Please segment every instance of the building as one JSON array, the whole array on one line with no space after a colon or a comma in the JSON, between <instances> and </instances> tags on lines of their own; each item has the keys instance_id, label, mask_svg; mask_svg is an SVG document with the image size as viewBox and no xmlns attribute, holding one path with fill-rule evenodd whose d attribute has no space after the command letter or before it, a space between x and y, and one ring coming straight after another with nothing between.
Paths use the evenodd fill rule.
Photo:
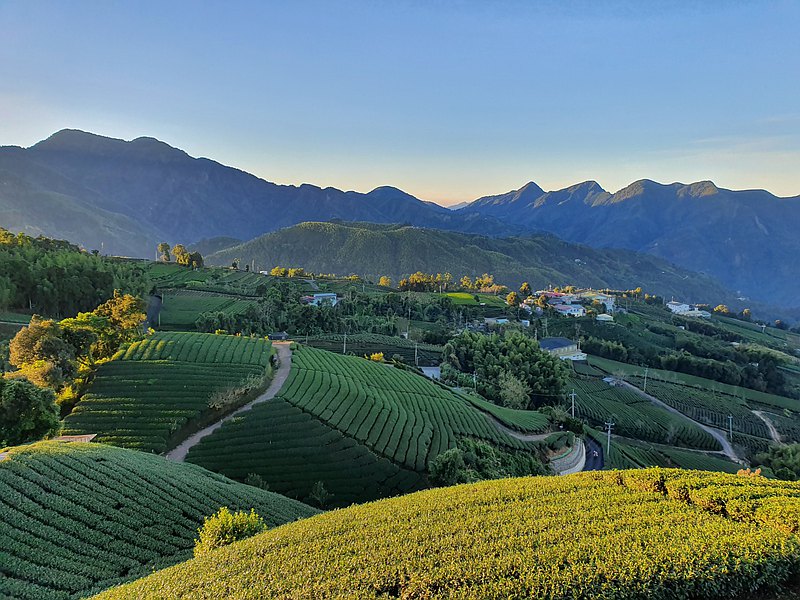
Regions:
<instances>
[{"instance_id":1,"label":"building","mask_svg":"<svg viewBox=\"0 0 800 600\"><path fill-rule=\"evenodd\" d=\"M681 313L680 312L681 316L688 317L700 318L709 319L711 318L711 313L704 310L693 309Z\"/></svg>"},{"instance_id":2,"label":"building","mask_svg":"<svg viewBox=\"0 0 800 600\"><path fill-rule=\"evenodd\" d=\"M564 360L583 361L587 359L587 355L579 350L577 342L561 337L547 337L539 340L540 348L545 351Z\"/></svg>"},{"instance_id":3,"label":"building","mask_svg":"<svg viewBox=\"0 0 800 600\"><path fill-rule=\"evenodd\" d=\"M334 293L317 293L309 296L304 296L300 299L302 303L318 306L326 303L334 307L338 302L338 296Z\"/></svg>"},{"instance_id":4,"label":"building","mask_svg":"<svg viewBox=\"0 0 800 600\"><path fill-rule=\"evenodd\" d=\"M612 322L614 321L614 317L612 315L608 314L598 314L596 317L596 321L603 322Z\"/></svg>"},{"instance_id":5,"label":"building","mask_svg":"<svg viewBox=\"0 0 800 600\"><path fill-rule=\"evenodd\" d=\"M271 341L283 341L288 340L289 336L287 332L282 331L280 332L275 332L268 334L268 339Z\"/></svg>"},{"instance_id":6,"label":"building","mask_svg":"<svg viewBox=\"0 0 800 600\"><path fill-rule=\"evenodd\" d=\"M693 308L688 304L672 300L665 305L673 314L682 314L690 311Z\"/></svg>"},{"instance_id":7,"label":"building","mask_svg":"<svg viewBox=\"0 0 800 600\"><path fill-rule=\"evenodd\" d=\"M586 312L583 306L579 305L563 304L557 304L553 306L554 310L559 314L564 316L577 317L581 317L585 316Z\"/></svg>"},{"instance_id":8,"label":"building","mask_svg":"<svg viewBox=\"0 0 800 600\"><path fill-rule=\"evenodd\" d=\"M589 290L578 293L578 298L585 302L592 303L596 301L605 305L605 312L609 314L616 312L615 300L615 296L592 290Z\"/></svg>"}]
</instances>

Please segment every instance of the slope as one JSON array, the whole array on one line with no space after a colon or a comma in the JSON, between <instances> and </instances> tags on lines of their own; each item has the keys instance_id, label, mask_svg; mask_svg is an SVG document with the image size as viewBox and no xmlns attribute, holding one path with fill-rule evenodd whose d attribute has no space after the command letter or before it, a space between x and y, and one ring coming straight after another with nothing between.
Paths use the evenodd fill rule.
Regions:
<instances>
[{"instance_id":1,"label":"slope","mask_svg":"<svg viewBox=\"0 0 800 600\"><path fill-rule=\"evenodd\" d=\"M456 394L418 375L363 359L310 348L300 348L293 353L290 376L280 393L275 399L258 406L227 423L190 450L187 460L237 479L256 472L277 492L304 499L315 483L321 481L332 496L332 504L339 506L409 491L425 486L429 462L467 438L483 440L513 455L533 456L541 449L541 445L524 443L498 429L487 415L492 415L509 427L528 432L546 430L549 420L540 413L505 409ZM564 435L554 434L554 441Z\"/></svg>"},{"instance_id":2,"label":"slope","mask_svg":"<svg viewBox=\"0 0 800 600\"><path fill-rule=\"evenodd\" d=\"M105 599L182 597L405 598L615 598L662 600L680 598L710 599L752 596L789 586L800 565L798 530L800 484L729 475L653 469L644 471L592 472L557 478L511 479L433 490L328 513L270 531L101 595Z\"/></svg>"},{"instance_id":3,"label":"slope","mask_svg":"<svg viewBox=\"0 0 800 600\"><path fill-rule=\"evenodd\" d=\"M420 270L426 272L449 272L458 277L465 274L472 276L486 272L492 273L498 281L512 285L528 281L535 289L549 285L571 283L598 288L632 289L639 286L652 293L677 295L688 300L725 298L735 301L732 294L713 279L683 270L654 257L622 250L595 250L586 246L567 243L548 235L506 238L495 238L401 225L378 225L363 223L328 223L308 222L265 235L244 244L215 253L206 259L212 264L227 265L236 257L245 262L255 261L257 268L270 268L276 265L297 265L316 272L355 273L374 276L389 275L395 278Z\"/></svg>"},{"instance_id":4,"label":"slope","mask_svg":"<svg viewBox=\"0 0 800 600\"><path fill-rule=\"evenodd\" d=\"M154 455L97 444L42 442L11 450L0 467L0 597L43 600L78 598L190 558L196 531L204 519L223 506L243 510L255 509L272 527L312 515L317 511L300 503L257 488L240 484L192 465L176 464Z\"/></svg>"},{"instance_id":5,"label":"slope","mask_svg":"<svg viewBox=\"0 0 800 600\"><path fill-rule=\"evenodd\" d=\"M495 218L533 230L547 231L567 240L580 242L595 247L625 248L658 256L692 270L711 274L731 288L761 301L797 307L797 296L800 291L796 261L790 259L800 251L800 242L794 231L800 219L800 197L779 198L763 190L735 191L719 188L709 181L686 184L676 183L665 185L648 180L639 180L611 195L593 181L546 193L533 183L509 193L479 199L456 212Z\"/></svg>"},{"instance_id":6,"label":"slope","mask_svg":"<svg viewBox=\"0 0 800 600\"><path fill-rule=\"evenodd\" d=\"M153 452L163 452L208 421L215 421L222 415L242 404L265 387L271 374L270 345L266 340L213 334L176 333L157 333L120 351L113 360L100 366L91 386L71 414L65 418L63 432L69 435L98 434L97 441Z\"/></svg>"}]
</instances>

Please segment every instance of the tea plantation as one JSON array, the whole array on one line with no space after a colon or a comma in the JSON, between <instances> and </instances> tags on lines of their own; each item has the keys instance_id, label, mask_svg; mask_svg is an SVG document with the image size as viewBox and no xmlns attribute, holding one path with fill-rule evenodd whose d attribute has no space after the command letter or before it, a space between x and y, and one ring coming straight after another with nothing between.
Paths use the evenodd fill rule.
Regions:
<instances>
[{"instance_id":1,"label":"tea plantation","mask_svg":"<svg viewBox=\"0 0 800 600\"><path fill-rule=\"evenodd\" d=\"M645 599L654 600L771 597L770 591L797 593L795 577L800 569L800 484L771 481L762 478L690 471L652 470L582 473L564 477L509 479L437 489L335 511L277 528L98 596L104 599L191 598L434 598Z\"/></svg>"},{"instance_id":2,"label":"tea plantation","mask_svg":"<svg viewBox=\"0 0 800 600\"><path fill-rule=\"evenodd\" d=\"M208 406L213 396L227 391L233 406L246 398L245 390L263 388L270 373L270 343L262 339L197 333L155 333L121 351L113 360L100 366L89 391L64 422L64 435L98 433L96 441L153 452L162 452L178 442L182 429L200 419L213 418L221 410Z\"/></svg>"},{"instance_id":3,"label":"tea plantation","mask_svg":"<svg viewBox=\"0 0 800 600\"><path fill-rule=\"evenodd\" d=\"M241 478L252 472L261 475L275 491L303 498L317 481L321 481L332 495L337 506L416 489L422 486L429 462L464 438L480 439L511 452L534 452L539 446L535 443L521 441L501 431L492 419L510 428L527 432L544 431L548 426L547 416L534 412L505 409L476 398L455 393L421 376L361 358L339 355L312 348L301 348L294 352L290 376L276 399L258 406L223 426L190 450L187 460L235 478Z\"/></svg>"},{"instance_id":4,"label":"tea plantation","mask_svg":"<svg viewBox=\"0 0 800 600\"><path fill-rule=\"evenodd\" d=\"M315 514L315 510L303 504L257 488L237 483L193 465L179 464L149 454L98 444L41 442L13 449L0 464L0 597L39 600L78 598L187 559L191 556L194 539L204 517L213 514L222 506L243 510L255 509L272 527Z\"/></svg>"}]
</instances>

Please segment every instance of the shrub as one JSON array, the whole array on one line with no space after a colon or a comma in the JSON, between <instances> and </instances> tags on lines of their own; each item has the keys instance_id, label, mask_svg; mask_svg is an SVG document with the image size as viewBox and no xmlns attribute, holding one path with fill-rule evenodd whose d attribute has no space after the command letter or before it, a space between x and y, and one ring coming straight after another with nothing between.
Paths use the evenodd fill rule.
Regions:
<instances>
[{"instance_id":1,"label":"shrub","mask_svg":"<svg viewBox=\"0 0 800 600\"><path fill-rule=\"evenodd\" d=\"M195 557L206 554L215 549L252 536L264 531L268 528L264 520L252 509L249 513L242 511L231 513L227 507L222 507L219 511L210 517L206 517L203 525L198 531L199 537L195 540L194 553Z\"/></svg>"}]
</instances>

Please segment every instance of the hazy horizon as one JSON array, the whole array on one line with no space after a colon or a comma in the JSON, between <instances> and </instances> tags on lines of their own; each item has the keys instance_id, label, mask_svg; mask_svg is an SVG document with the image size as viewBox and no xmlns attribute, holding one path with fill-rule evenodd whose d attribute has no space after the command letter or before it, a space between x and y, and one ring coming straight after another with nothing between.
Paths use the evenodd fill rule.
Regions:
<instances>
[{"instance_id":1,"label":"hazy horizon","mask_svg":"<svg viewBox=\"0 0 800 600\"><path fill-rule=\"evenodd\" d=\"M611 192L643 178L664 182L710 180L727 189L765 189L783 198L800 195L800 79L800 37L796 35L800 4L790 1L734 3L541 2L374 3L348 2L247 3L219 6L187 2L122 4L9 2L0 5L0 111L4 116L0 144L28 146L67 126L126 140L145 135L278 183L319 185L366 191L385 184L400 188L422 199L448 205L510 190L532 180L547 191L594 179Z\"/></svg>"}]
</instances>

